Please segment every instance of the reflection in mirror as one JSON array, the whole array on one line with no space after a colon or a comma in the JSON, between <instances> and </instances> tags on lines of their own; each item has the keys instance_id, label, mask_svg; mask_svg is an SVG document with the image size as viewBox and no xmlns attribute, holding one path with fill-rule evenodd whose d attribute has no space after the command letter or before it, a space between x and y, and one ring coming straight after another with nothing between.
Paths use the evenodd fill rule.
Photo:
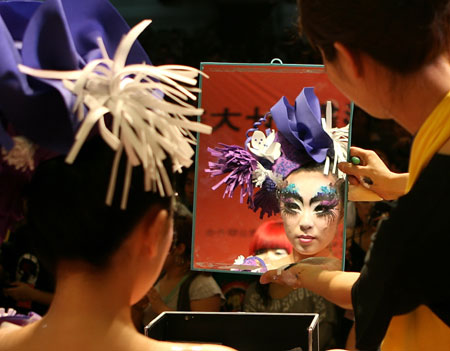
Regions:
<instances>
[{"instance_id":1,"label":"reflection in mirror","mask_svg":"<svg viewBox=\"0 0 450 351\"><path fill-rule=\"evenodd\" d=\"M195 200L195 221L193 269L260 273L311 257L324 257L342 259L342 238L345 203L343 176L337 168L337 162L346 160L350 103L328 82L322 66L247 66L207 65L202 68L211 78L202 82L202 106L206 111L203 122L214 126L215 133L199 140Z\"/></svg>"},{"instance_id":2,"label":"reflection in mirror","mask_svg":"<svg viewBox=\"0 0 450 351\"><path fill-rule=\"evenodd\" d=\"M283 261L279 260L285 260L292 252L292 245L289 241L285 233L283 222L284 221L276 219L277 220L267 220L257 227L250 243L249 251L249 255L258 257L264 261L268 270L282 265Z\"/></svg>"}]
</instances>

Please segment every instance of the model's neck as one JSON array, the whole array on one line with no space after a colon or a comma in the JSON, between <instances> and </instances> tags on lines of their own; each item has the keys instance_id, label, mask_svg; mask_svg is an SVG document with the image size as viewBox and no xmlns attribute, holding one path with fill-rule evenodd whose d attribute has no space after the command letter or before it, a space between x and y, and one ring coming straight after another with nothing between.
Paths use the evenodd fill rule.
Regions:
<instances>
[{"instance_id":1,"label":"model's neck","mask_svg":"<svg viewBox=\"0 0 450 351\"><path fill-rule=\"evenodd\" d=\"M130 300L130 282L118 274L114 279L114 272L110 271L102 274L86 271L79 267L72 267L68 270L58 269L56 287L54 297L48 312L40 321L31 324L27 330L29 337L24 339L24 344L29 345L24 349L61 350L72 351L82 349L86 351L97 350L107 350L144 349L148 347L146 338L137 333L132 322L129 304ZM140 345L134 348L129 345Z\"/></svg>"},{"instance_id":2,"label":"model's neck","mask_svg":"<svg viewBox=\"0 0 450 351\"><path fill-rule=\"evenodd\" d=\"M423 68L418 72L398 81L393 88L397 94L392 94L395 99L390 104L389 112L392 118L393 118L408 131L413 135L416 134L419 129L434 109L450 90L450 64L447 57L441 56L432 63Z\"/></svg>"},{"instance_id":3,"label":"model's neck","mask_svg":"<svg viewBox=\"0 0 450 351\"><path fill-rule=\"evenodd\" d=\"M327 258L334 257L333 255L330 247L326 247L326 248L312 255L305 255L293 250L291 254L292 260L292 262L298 262L304 259L312 257L325 257Z\"/></svg>"},{"instance_id":4,"label":"model's neck","mask_svg":"<svg viewBox=\"0 0 450 351\"><path fill-rule=\"evenodd\" d=\"M99 272L84 269L84 267L76 266L71 266L69 269L65 268L59 270L57 276L57 282L54 297L50 308L45 318L49 328L51 323L65 323L69 324L73 327L87 328L93 328L98 331L104 328L109 328L113 323L126 324L132 325L130 313L130 307L131 291L126 281L123 281L123 277L115 276L114 272L110 271ZM91 320L93 325L89 325Z\"/></svg>"}]
</instances>

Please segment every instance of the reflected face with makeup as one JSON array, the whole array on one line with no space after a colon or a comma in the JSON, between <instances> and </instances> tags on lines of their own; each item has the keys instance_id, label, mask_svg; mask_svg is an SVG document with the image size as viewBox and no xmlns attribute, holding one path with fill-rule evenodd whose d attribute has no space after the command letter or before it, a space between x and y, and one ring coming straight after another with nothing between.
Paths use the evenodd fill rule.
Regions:
<instances>
[{"instance_id":1,"label":"reflected face with makeup","mask_svg":"<svg viewBox=\"0 0 450 351\"><path fill-rule=\"evenodd\" d=\"M308 257L311 256L329 256L330 252L329 247L337 232L339 223L342 216L342 202L339 197L338 189L335 186L336 180L330 175L325 175L319 171L300 171L292 173L288 176L286 186L279 191L280 208L286 234L294 249L297 254Z\"/></svg>"}]
</instances>

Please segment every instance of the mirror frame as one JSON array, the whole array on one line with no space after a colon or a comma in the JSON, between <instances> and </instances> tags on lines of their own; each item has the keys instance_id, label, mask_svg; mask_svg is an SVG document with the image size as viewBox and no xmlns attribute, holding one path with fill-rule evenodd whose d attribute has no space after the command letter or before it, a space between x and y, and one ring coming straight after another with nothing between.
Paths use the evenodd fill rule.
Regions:
<instances>
[{"instance_id":1,"label":"mirror frame","mask_svg":"<svg viewBox=\"0 0 450 351\"><path fill-rule=\"evenodd\" d=\"M261 273L245 271L234 271L209 267L202 268L195 265L196 239L197 211L197 196L199 188L199 153L202 146L199 134L197 132L197 141L195 159L195 176L194 187L193 210L192 239L191 266L191 270L199 271L225 273L234 273L241 274L260 275ZM212 66L241 67L248 68L262 68L266 67L275 68L298 68L307 70L310 69L324 69L323 65L288 64L276 63L275 65L273 59L271 64L263 63L234 63L212 62L202 62L199 69L203 72L206 66ZM344 211L342 241L342 270L345 270L346 242L348 192L348 182L346 178L345 182L344 199ZM353 120L353 113L354 105L352 101L348 101L349 115L348 156L350 153L352 124ZM199 84L200 90L198 101L198 107L202 107L203 89L203 77L200 76ZM224 184L215 191L222 194ZM243 210L250 211L245 204L241 204ZM246 135L242 132L242 147ZM220 181L221 177L215 177L215 183ZM226 202L229 198L224 198L222 201ZM253 215L259 217L258 213L253 213ZM201 121L201 116L198 116L198 121ZM253 125L249 123L249 129ZM211 188L207 191L214 191ZM222 141L217 139L217 143ZM240 195L236 193L236 198Z\"/></svg>"}]
</instances>

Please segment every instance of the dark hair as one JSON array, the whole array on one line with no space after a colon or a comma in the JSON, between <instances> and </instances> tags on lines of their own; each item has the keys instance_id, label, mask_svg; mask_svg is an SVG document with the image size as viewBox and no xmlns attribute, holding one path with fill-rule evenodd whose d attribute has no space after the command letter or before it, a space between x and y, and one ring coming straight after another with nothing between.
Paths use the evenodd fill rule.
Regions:
<instances>
[{"instance_id":1,"label":"dark hair","mask_svg":"<svg viewBox=\"0 0 450 351\"><path fill-rule=\"evenodd\" d=\"M115 153L97 136L84 144L74 163L70 165L65 162L64 157L58 157L40 164L33 177L29 192L29 207L28 220L35 233L36 248L41 259L53 269L60 260L82 260L98 268L104 268L113 254L152 206L170 209L171 198L160 198L159 193L144 192L144 180L142 168L137 166L133 171L126 211L120 208L126 161L124 154L120 162L113 202L111 206L106 205L105 200Z\"/></svg>"},{"instance_id":2,"label":"dark hair","mask_svg":"<svg viewBox=\"0 0 450 351\"><path fill-rule=\"evenodd\" d=\"M185 257L186 261L191 261L192 235L192 229L193 219L192 214L188 208L181 202L177 202L175 206L174 213L174 231L173 248L180 244L185 244L185 250L183 253L184 259Z\"/></svg>"},{"instance_id":3,"label":"dark hair","mask_svg":"<svg viewBox=\"0 0 450 351\"><path fill-rule=\"evenodd\" d=\"M176 190L178 194L180 201L184 203L187 206L188 210L192 211L193 204L192 203L188 201L185 189L188 179L189 174L193 174L195 178L195 164L193 163L190 167L186 169L181 173L177 173L175 176L175 182Z\"/></svg>"},{"instance_id":4,"label":"dark hair","mask_svg":"<svg viewBox=\"0 0 450 351\"><path fill-rule=\"evenodd\" d=\"M339 42L353 50L366 53L377 61L393 71L402 74L406 74L416 71L423 65L433 61L440 54L450 49L450 0L386 0L370 1L338 0L298 0L300 31L305 34L313 46L322 50L327 60L334 61L336 53L333 43Z\"/></svg>"}]
</instances>

